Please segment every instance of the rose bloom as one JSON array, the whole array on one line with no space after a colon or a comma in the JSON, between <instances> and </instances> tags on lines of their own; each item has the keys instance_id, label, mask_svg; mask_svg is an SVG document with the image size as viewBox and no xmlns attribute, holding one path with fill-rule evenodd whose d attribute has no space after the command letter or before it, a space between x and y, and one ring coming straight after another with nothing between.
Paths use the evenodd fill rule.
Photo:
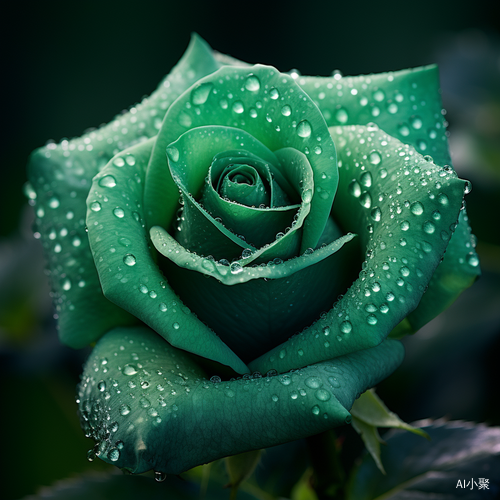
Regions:
<instances>
[{"instance_id":1,"label":"rose bloom","mask_svg":"<svg viewBox=\"0 0 500 500\"><path fill-rule=\"evenodd\" d=\"M152 95L106 125L75 139L50 144L35 151L30 158L28 194L36 206L37 226L47 255L62 342L76 348L98 341L84 369L79 391L79 410L84 431L96 441L95 455L135 474L152 469L164 473L177 473L218 458L302 438L351 421L349 410L357 396L389 375L403 360L403 347L396 339L419 328L448 306L479 275L479 265L462 200L471 184L458 178L450 165L439 94L437 68L433 66L377 75L354 77L306 77L284 74L269 66L251 66L214 52L195 35L183 58Z\"/></svg>"}]
</instances>

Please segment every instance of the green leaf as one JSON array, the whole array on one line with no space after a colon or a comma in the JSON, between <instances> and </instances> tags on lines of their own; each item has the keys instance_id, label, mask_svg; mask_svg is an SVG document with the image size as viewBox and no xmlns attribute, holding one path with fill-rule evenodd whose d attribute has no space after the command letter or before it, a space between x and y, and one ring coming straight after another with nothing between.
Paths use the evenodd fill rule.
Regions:
<instances>
[{"instance_id":1,"label":"green leaf","mask_svg":"<svg viewBox=\"0 0 500 500\"><path fill-rule=\"evenodd\" d=\"M399 341L389 340L375 348L361 351L285 374L247 377L228 381L213 377L209 379L198 366L193 356L172 346L145 326L113 329L100 339L86 364L79 392L81 421L86 434L94 438L99 458L135 473L153 470L175 474L218 458L271 446L315 434L350 421L349 409L357 395L383 379L399 365L403 356L403 349Z\"/></svg>"},{"instance_id":2,"label":"green leaf","mask_svg":"<svg viewBox=\"0 0 500 500\"><path fill-rule=\"evenodd\" d=\"M358 233L363 260L359 277L327 314L310 327L250 364L251 369L263 372L271 368L283 371L379 344L400 321L417 306L447 246L451 231L457 221L463 197L464 181L457 178L453 171L438 166L411 147L388 135L375 126L332 127L332 135L337 143L340 179L339 188L333 207L333 214L344 231Z\"/></svg>"},{"instance_id":3,"label":"green leaf","mask_svg":"<svg viewBox=\"0 0 500 500\"><path fill-rule=\"evenodd\" d=\"M91 498L95 500L135 500L139 498L146 498L150 500L200 500L200 484L173 476L167 476L160 484L152 477L125 475L119 473L92 473L82 474L72 478L60 481L49 487L43 487L40 494L27 496L24 500L87 500ZM229 500L230 496L229 490L223 488L223 483L215 481L210 481L203 497L206 500ZM239 491L237 500L255 500L259 498L245 491Z\"/></svg>"},{"instance_id":4,"label":"green leaf","mask_svg":"<svg viewBox=\"0 0 500 500\"><path fill-rule=\"evenodd\" d=\"M380 444L382 441L377 431L377 427L403 429L429 439L428 434L420 429L408 424L403 421L386 407L380 398L376 395L374 390L372 389L363 393L355 402L351 410L353 418L352 424L355 429L361 436L369 452L375 461L379 470L385 474L384 468L380 459Z\"/></svg>"},{"instance_id":5,"label":"green leaf","mask_svg":"<svg viewBox=\"0 0 500 500\"><path fill-rule=\"evenodd\" d=\"M274 68L258 65L250 68L224 67L214 74L201 80L182 95L168 111L149 165L145 189L145 201L148 225L168 227L168 221L172 219L178 208L177 187L167 172L167 160L164 153L167 147L185 132L198 127L218 125L242 129L273 151L288 147L292 147L307 155L313 172L316 196L312 197L310 214L305 223L301 251L315 247L325 227L337 186L337 174L335 149L323 117L307 95L294 82L290 76L281 74Z\"/></svg>"},{"instance_id":6,"label":"green leaf","mask_svg":"<svg viewBox=\"0 0 500 500\"><path fill-rule=\"evenodd\" d=\"M89 240L103 292L108 299L144 322L175 346L231 367L238 373L248 372L246 365L204 324L185 306L165 279L153 258L149 243L148 233L144 225L143 198L143 186L146 170L155 138L128 149L116 156L94 179L87 201L88 208L87 221Z\"/></svg>"},{"instance_id":7,"label":"green leaf","mask_svg":"<svg viewBox=\"0 0 500 500\"><path fill-rule=\"evenodd\" d=\"M106 331L115 326L135 323L135 319L103 297L85 230L85 200L91 186L91 180L108 162L115 154L134 144L156 135L166 110L181 93L200 78L218 69L221 65L212 57L212 50L195 34L184 56L151 96L133 107L126 113L119 115L107 125L89 132L78 138L50 144L33 152L28 162L28 176L31 184L32 196L36 198L36 229L41 235L50 274L59 327L60 338L64 343L76 348L84 346L96 340Z\"/></svg>"},{"instance_id":8,"label":"green leaf","mask_svg":"<svg viewBox=\"0 0 500 500\"><path fill-rule=\"evenodd\" d=\"M461 422L424 421L415 423L430 435L431 441L426 441L413 434L396 431L386 437L387 445L382 449L381 457L387 472L384 477L371 459L367 454L359 467L351 477L347 500L394 500L403 498L411 500L422 500L438 498L496 498L500 485L500 428ZM480 477L488 480L488 489L478 490ZM458 486L458 480L464 487L464 479L470 483L467 488Z\"/></svg>"},{"instance_id":9,"label":"green leaf","mask_svg":"<svg viewBox=\"0 0 500 500\"><path fill-rule=\"evenodd\" d=\"M256 450L224 458L226 469L229 476L229 485L233 488L237 489L240 484L250 477L259 463L263 450Z\"/></svg>"}]
</instances>

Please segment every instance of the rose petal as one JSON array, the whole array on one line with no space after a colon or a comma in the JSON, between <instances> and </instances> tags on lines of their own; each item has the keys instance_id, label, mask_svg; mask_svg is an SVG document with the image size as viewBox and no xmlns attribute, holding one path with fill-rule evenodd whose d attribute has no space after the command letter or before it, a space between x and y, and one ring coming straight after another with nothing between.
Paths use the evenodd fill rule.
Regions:
<instances>
[{"instance_id":1,"label":"rose petal","mask_svg":"<svg viewBox=\"0 0 500 500\"><path fill-rule=\"evenodd\" d=\"M148 234L143 222L143 183L154 140L152 139L118 154L95 178L87 200L87 222L90 245L104 295L110 300L143 321L174 345L231 367L238 373L244 373L248 370L245 364L204 324L184 305L166 281L152 257Z\"/></svg>"},{"instance_id":2,"label":"rose petal","mask_svg":"<svg viewBox=\"0 0 500 500\"><path fill-rule=\"evenodd\" d=\"M100 459L136 473L152 470L177 474L195 466L222 457L278 444L315 434L350 421L349 409L358 395L384 378L402 362L403 348L398 341L388 340L379 346L278 376L255 376L231 381L209 380L190 355L171 346L152 331L144 327L115 329L104 336L96 346L86 365L79 393L82 424L87 434L96 440Z\"/></svg>"},{"instance_id":3,"label":"rose petal","mask_svg":"<svg viewBox=\"0 0 500 500\"><path fill-rule=\"evenodd\" d=\"M213 58L211 48L197 36L193 36L191 43L182 59L151 96L130 109L127 113L119 115L106 126L69 141L65 140L58 144L50 144L33 152L28 163L28 176L36 194L36 227L41 236L50 273L61 341L75 348L82 347L96 340L106 331L115 326L133 323L135 319L103 297L85 230L86 198L90 188L92 179L116 153L138 142L157 134L161 119L172 102L187 88L200 78L218 69L221 65Z\"/></svg>"},{"instance_id":4,"label":"rose petal","mask_svg":"<svg viewBox=\"0 0 500 500\"><path fill-rule=\"evenodd\" d=\"M326 225L338 182L335 149L326 127L324 119L310 99L294 82L290 76L281 74L274 68L259 65L249 68L224 67L213 75L201 80L178 99L165 118L165 125L161 130L149 165L145 189L145 200L148 226L164 226L177 210L176 196L177 186L165 173L167 169L165 154L166 147L188 130L207 125L219 125L239 128L253 136L272 151L291 146L307 155L313 172L316 196L312 197L310 215L305 223L301 252L310 247L315 247Z\"/></svg>"},{"instance_id":5,"label":"rose petal","mask_svg":"<svg viewBox=\"0 0 500 500\"><path fill-rule=\"evenodd\" d=\"M441 168L419 154L411 147L386 134L377 127L332 127L332 134L338 144L340 183L333 209L334 216L344 230L351 230L359 233L363 260L361 275L325 318L251 364L252 370L265 371L271 368L283 371L379 344L401 320L417 306L447 246L461 207L465 182L457 178L453 171Z\"/></svg>"},{"instance_id":6,"label":"rose petal","mask_svg":"<svg viewBox=\"0 0 500 500\"><path fill-rule=\"evenodd\" d=\"M372 121L389 134L414 147L422 154L431 155L435 163L441 165L451 164L439 84L439 72L436 64L402 71L342 78L340 73L330 78L302 76L296 81L310 96L319 107L329 125L365 125ZM408 331L415 331L436 316L456 299L458 295L472 284L480 273L479 260L474 248L475 242L465 211L461 211L457 229L453 234L447 251L438 267L420 304L409 318Z\"/></svg>"}]
</instances>

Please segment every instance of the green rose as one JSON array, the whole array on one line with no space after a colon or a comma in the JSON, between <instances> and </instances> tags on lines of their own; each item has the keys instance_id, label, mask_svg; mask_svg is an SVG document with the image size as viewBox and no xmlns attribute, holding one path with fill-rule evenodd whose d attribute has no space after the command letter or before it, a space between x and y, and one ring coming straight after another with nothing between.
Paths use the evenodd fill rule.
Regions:
<instances>
[{"instance_id":1,"label":"green rose","mask_svg":"<svg viewBox=\"0 0 500 500\"><path fill-rule=\"evenodd\" d=\"M470 184L457 178L450 164L439 95L437 68L427 67L373 76L316 78L282 74L270 66L250 66L214 52L195 36L185 55L152 95L108 124L77 139L49 145L32 153L29 164L30 196L36 203L37 227L47 254L62 342L77 348L98 341L85 367L79 391L79 408L84 431L96 441L95 453L104 460L136 473L153 469L161 473L177 473L218 458L310 436L350 421L349 410L357 396L390 374L402 362L403 348L396 338L419 328L448 306L478 276L479 266L462 199Z\"/></svg>"}]
</instances>

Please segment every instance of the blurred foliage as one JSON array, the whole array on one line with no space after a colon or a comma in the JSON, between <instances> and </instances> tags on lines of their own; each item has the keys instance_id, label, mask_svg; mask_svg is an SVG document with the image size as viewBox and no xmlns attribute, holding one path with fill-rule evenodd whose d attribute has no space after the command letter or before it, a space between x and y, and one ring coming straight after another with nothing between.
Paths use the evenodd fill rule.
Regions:
<instances>
[{"instance_id":1,"label":"blurred foliage","mask_svg":"<svg viewBox=\"0 0 500 500\"><path fill-rule=\"evenodd\" d=\"M471 179L474 188L466 200L484 271L481 279L455 305L405 342L408 356L400 370L377 389L387 406L405 420L442 416L500 425L500 401L496 398L497 362L500 350L500 235L495 220L500 198L500 33L498 16L491 14L492 2L477 0L472 9L466 0L423 1L409 5L394 0L356 4L321 1L302 7L282 9L277 5L252 3L252 16L245 10L225 9L216 2L99 2L91 0L83 5L59 1L6 6L4 16L15 29L15 40L10 30L2 30L4 53L4 120L0 193L0 373L3 439L1 497L16 500L64 478L88 471L111 470L99 460L89 463L85 457L92 443L83 437L76 414L75 389L87 351L73 351L59 345L38 241L30 236L30 215L22 192L27 157L32 150L49 140L80 135L87 127L99 125L152 91L184 51L191 31L196 31L218 50L247 61L271 64L286 72L294 66L305 74L329 74L337 68L348 74L388 71L435 62L440 65L444 104L450 125L452 157L459 175ZM307 498L311 475L303 442L286 449L266 451L255 473L258 484L297 498ZM342 446L342 465L348 469L362 451L362 443L349 425L339 430L337 442ZM264 471L265 463L281 463L304 479L294 493L279 470Z\"/></svg>"}]
</instances>

